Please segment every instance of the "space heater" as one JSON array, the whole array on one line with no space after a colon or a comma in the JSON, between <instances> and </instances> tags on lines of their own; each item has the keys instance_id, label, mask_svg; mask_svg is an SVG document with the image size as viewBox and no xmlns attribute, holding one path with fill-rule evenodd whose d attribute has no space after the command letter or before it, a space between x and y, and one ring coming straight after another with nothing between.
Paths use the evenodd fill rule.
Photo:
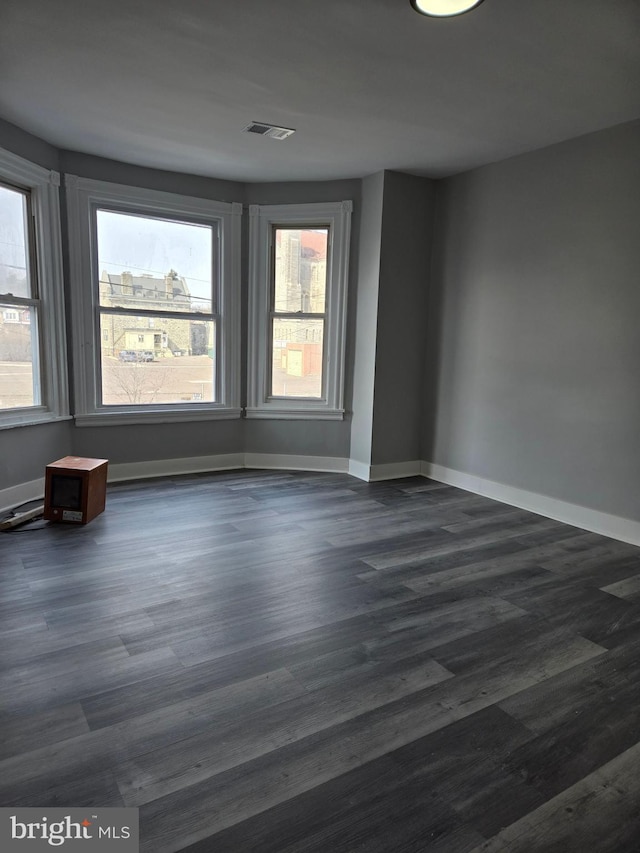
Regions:
<instances>
[{"instance_id":1,"label":"space heater","mask_svg":"<svg viewBox=\"0 0 640 853\"><path fill-rule=\"evenodd\" d=\"M81 524L86 524L105 510L108 460L72 456L68 456L46 466L44 516L45 520Z\"/></svg>"}]
</instances>

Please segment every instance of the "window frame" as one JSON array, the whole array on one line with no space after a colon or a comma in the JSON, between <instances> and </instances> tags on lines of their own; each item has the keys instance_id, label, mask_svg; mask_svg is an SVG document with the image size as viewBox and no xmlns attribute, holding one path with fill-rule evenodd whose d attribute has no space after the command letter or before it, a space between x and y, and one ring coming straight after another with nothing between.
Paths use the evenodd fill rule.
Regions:
<instances>
[{"instance_id":1,"label":"window frame","mask_svg":"<svg viewBox=\"0 0 640 853\"><path fill-rule=\"evenodd\" d=\"M344 418L344 387L347 299L352 201L346 200L340 202L282 205L250 205L249 254L249 316L247 398L246 417L252 418L340 420ZM322 398L272 397L268 385L271 374L271 296L274 286L273 241L276 228L329 228L323 338L323 353Z\"/></svg>"},{"instance_id":2,"label":"window frame","mask_svg":"<svg viewBox=\"0 0 640 853\"><path fill-rule=\"evenodd\" d=\"M69 404L66 359L66 344L59 187L60 183L60 172L44 168L0 147L0 182L27 194L30 272L30 297L0 296L2 304L32 309L33 374L39 388L39 400L35 405L0 410L0 429L23 426L69 419Z\"/></svg>"},{"instance_id":3,"label":"window frame","mask_svg":"<svg viewBox=\"0 0 640 853\"><path fill-rule=\"evenodd\" d=\"M76 404L75 421L78 426L108 424L157 423L237 418L241 416L240 395L240 240L242 203L227 203L83 178L67 174L65 178L69 227L70 272L73 314L77 328L83 332L74 336L73 350ZM219 321L216 335L217 393L220 397L214 402L201 402L106 405L100 402L101 382L100 354L101 350L99 282L96 212L101 209L122 213L218 226L219 243L213 254L219 255L215 314Z\"/></svg>"}]
</instances>

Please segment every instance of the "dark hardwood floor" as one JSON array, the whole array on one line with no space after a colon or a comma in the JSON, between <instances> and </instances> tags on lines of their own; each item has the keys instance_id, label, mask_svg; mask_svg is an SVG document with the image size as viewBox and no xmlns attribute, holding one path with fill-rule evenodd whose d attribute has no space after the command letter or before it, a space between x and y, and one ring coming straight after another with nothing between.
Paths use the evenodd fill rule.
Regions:
<instances>
[{"instance_id":1,"label":"dark hardwood floor","mask_svg":"<svg viewBox=\"0 0 640 853\"><path fill-rule=\"evenodd\" d=\"M109 489L106 512L85 527L37 524L0 537L2 739L0 761L0 806L139 806L143 853L405 853L638 853L640 835L640 549L418 477L369 485L344 475L242 471L117 485Z\"/></svg>"}]
</instances>

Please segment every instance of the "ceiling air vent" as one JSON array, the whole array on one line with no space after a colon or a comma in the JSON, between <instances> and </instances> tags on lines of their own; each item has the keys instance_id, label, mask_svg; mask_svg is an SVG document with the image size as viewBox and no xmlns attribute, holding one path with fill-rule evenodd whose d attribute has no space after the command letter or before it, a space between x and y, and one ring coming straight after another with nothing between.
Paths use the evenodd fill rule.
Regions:
<instances>
[{"instance_id":1,"label":"ceiling air vent","mask_svg":"<svg viewBox=\"0 0 640 853\"><path fill-rule=\"evenodd\" d=\"M253 122L244 128L245 131L274 139L281 140L285 139L295 133L296 130L258 122Z\"/></svg>"}]
</instances>

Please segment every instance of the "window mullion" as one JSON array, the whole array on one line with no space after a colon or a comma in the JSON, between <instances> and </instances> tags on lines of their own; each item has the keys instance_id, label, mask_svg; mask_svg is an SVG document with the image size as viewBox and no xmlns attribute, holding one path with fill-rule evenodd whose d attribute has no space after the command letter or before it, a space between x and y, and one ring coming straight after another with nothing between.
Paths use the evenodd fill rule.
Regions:
<instances>
[{"instance_id":1,"label":"window mullion","mask_svg":"<svg viewBox=\"0 0 640 853\"><path fill-rule=\"evenodd\" d=\"M14 296L9 293L4 294L0 292L0 302L5 305L25 306L26 307L36 307L41 304L41 300L38 298L20 297Z\"/></svg>"},{"instance_id":2,"label":"window mullion","mask_svg":"<svg viewBox=\"0 0 640 853\"><path fill-rule=\"evenodd\" d=\"M269 314L273 319L277 318L282 319L325 319L327 314L318 312L314 313L310 312L289 312L273 311Z\"/></svg>"},{"instance_id":3,"label":"window mullion","mask_svg":"<svg viewBox=\"0 0 640 853\"><path fill-rule=\"evenodd\" d=\"M179 311L170 311L136 308L115 307L98 305L96 307L100 314L104 314L120 316L143 317L175 319L188 319L198 321L214 321L218 319L219 315L215 313L203 313Z\"/></svg>"}]
</instances>

